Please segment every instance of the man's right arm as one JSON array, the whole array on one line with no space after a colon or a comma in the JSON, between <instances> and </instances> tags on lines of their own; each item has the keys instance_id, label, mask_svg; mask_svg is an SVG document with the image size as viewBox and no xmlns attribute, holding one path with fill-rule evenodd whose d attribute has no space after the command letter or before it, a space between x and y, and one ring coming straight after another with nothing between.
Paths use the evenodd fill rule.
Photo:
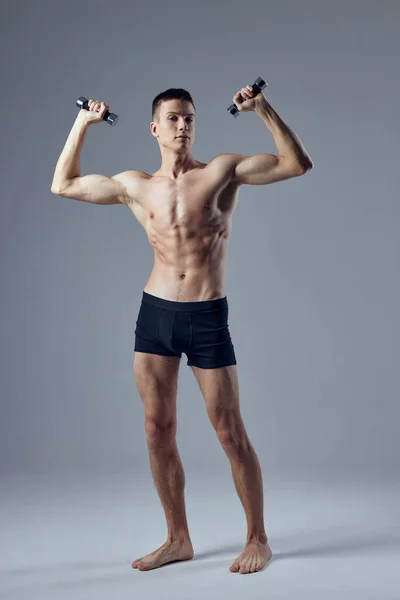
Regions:
<instances>
[{"instance_id":1,"label":"man's right arm","mask_svg":"<svg viewBox=\"0 0 400 600\"><path fill-rule=\"evenodd\" d=\"M52 193L68 198L99 204L126 204L130 197L126 185L132 178L129 172L121 173L112 177L96 174L92 174L80 177L80 153L89 124L87 120L79 113L71 130L57 163L51 187Z\"/></svg>"}]
</instances>

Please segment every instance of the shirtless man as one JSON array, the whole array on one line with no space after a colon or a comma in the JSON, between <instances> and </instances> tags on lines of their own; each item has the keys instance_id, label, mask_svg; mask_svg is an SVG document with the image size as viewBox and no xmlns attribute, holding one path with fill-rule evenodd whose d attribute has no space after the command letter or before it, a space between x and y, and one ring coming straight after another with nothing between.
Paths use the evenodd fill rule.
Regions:
<instances>
[{"instance_id":1,"label":"shirtless man","mask_svg":"<svg viewBox=\"0 0 400 600\"><path fill-rule=\"evenodd\" d=\"M193 559L194 553L187 524L184 498L185 476L176 443L176 406L178 373L182 352L186 354L205 400L207 413L230 463L235 486L247 518L247 538L244 550L230 567L230 572L249 573L260 571L273 556L264 527L262 477L259 461L245 429L240 412L237 364L228 326L228 305L225 293L225 271L229 237L240 184L264 185L302 175L313 167L312 161L298 137L284 122L261 92L254 97L251 86L247 84L232 97L240 112L255 111L273 135L278 153L249 156L230 153L217 154L208 164L194 159L191 149L195 138L195 107L190 94L186 90L173 88L158 95L153 102L150 129L159 144L162 160L161 168L153 174L131 170L109 177L95 174L80 176L80 152L88 125L103 121L103 114L111 108L103 102L89 101L90 111L80 110L56 166L51 192L64 197L101 205L122 204L128 207L143 227L154 250L154 266L144 290L135 332L134 377L144 407L146 436L152 473L165 513L168 529L167 541L155 551L134 561L131 567L149 571L171 561Z\"/></svg>"}]
</instances>

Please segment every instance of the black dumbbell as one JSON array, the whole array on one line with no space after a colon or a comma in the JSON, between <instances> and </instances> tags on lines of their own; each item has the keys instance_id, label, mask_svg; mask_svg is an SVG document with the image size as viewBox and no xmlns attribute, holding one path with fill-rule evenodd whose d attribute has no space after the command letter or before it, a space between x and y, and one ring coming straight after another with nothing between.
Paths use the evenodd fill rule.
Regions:
<instances>
[{"instance_id":1,"label":"black dumbbell","mask_svg":"<svg viewBox=\"0 0 400 600\"><path fill-rule=\"evenodd\" d=\"M107 123L111 125L115 125L116 124L118 120L118 116L115 114L108 111L106 111L103 118ZM88 99L82 96L81 95L76 102L77 107L81 109L90 110L89 108Z\"/></svg>"},{"instance_id":2,"label":"black dumbbell","mask_svg":"<svg viewBox=\"0 0 400 600\"><path fill-rule=\"evenodd\" d=\"M252 85L252 89L254 96L255 96L260 93L262 89L263 89L268 85L262 78L258 77L255 81L256 82ZM235 104L233 102L233 104L229 106L227 110L231 113L230 114L236 117L238 116L240 112Z\"/></svg>"}]
</instances>

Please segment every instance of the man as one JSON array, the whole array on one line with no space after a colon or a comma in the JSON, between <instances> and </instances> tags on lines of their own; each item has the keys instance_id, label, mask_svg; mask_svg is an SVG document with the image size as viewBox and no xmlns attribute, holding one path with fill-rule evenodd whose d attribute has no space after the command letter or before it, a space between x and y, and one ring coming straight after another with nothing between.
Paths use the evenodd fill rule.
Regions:
<instances>
[{"instance_id":1,"label":"man","mask_svg":"<svg viewBox=\"0 0 400 600\"><path fill-rule=\"evenodd\" d=\"M79 112L56 167L51 192L65 197L98 204L125 204L143 227L154 250L154 266L144 290L135 333L134 377L144 406L146 436L152 472L168 525L168 540L152 553L134 561L131 567L149 571L171 561L193 559L194 553L187 524L184 497L185 476L176 443L176 404L178 373L182 352L186 354L205 400L207 413L230 463L235 485L246 514L248 530L244 551L230 567L230 571L244 573L260 571L273 556L264 527L262 477L259 461L245 429L240 411L237 365L228 325L228 305L225 293L225 269L229 237L240 184L264 185L305 174L314 164L296 134L286 125L261 92L255 98L248 84L232 97L240 112L255 111L270 131L279 153L249 156L227 153L217 155L207 164L194 159L191 151L195 137L195 106L189 93L182 89L172 88L158 95L152 103L151 133L158 141L162 159L161 169L151 175L141 171L129 170L110 177L99 175L80 176L79 154L88 125L102 121L105 111L111 108L103 102L89 101L90 110Z\"/></svg>"}]
</instances>

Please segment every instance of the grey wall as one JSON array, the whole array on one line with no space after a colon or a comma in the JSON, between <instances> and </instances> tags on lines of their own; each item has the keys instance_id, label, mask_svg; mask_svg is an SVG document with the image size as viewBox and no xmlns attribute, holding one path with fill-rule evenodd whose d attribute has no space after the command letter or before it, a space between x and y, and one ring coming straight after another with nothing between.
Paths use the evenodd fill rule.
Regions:
<instances>
[{"instance_id":1,"label":"grey wall","mask_svg":"<svg viewBox=\"0 0 400 600\"><path fill-rule=\"evenodd\" d=\"M193 96L197 110L197 133L193 154L203 162L222 152L258 153L276 151L271 134L255 112L234 119L225 111L236 91L260 75L269 83L264 95L304 143L316 166L308 175L267 186L243 186L234 219L226 274L230 329L237 356L243 418L265 472L333 472L378 474L399 468L398 420L399 416L399 284L398 277L399 225L398 75L400 3L392 1L288 1L212 2L46 1L2 2L1 32L2 84L0 243L1 247L1 380L0 473L74 468L111 469L142 464L147 458L142 405L133 378L133 338L142 292L152 266L153 255L143 230L125 206L97 206L52 195L50 189L54 168L77 113L75 102L80 95L106 101L121 118L114 129L104 124L89 128L81 156L81 173L113 174L131 168L153 172L161 166L158 145L149 130L152 98L167 87L185 87ZM199 388L183 354L178 391L178 442L183 462L226 469L226 460L207 416Z\"/></svg>"}]
</instances>

